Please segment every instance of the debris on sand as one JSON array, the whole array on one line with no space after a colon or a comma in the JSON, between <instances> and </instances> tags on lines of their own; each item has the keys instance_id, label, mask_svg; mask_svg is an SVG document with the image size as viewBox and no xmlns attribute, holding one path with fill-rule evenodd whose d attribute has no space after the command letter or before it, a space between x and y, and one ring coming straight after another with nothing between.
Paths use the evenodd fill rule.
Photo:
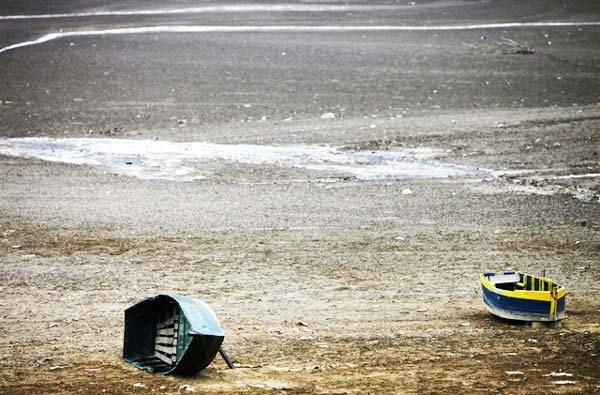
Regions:
<instances>
[{"instance_id":1,"label":"debris on sand","mask_svg":"<svg viewBox=\"0 0 600 395\"><path fill-rule=\"evenodd\" d=\"M147 386L141 383L134 383L133 386L135 388L142 389L146 389L147 387Z\"/></svg>"},{"instance_id":2,"label":"debris on sand","mask_svg":"<svg viewBox=\"0 0 600 395\"><path fill-rule=\"evenodd\" d=\"M263 389L261 388L280 390L287 390L292 388L289 384L281 381L273 380L265 380L267 381L251 384L250 383L249 387L254 388L258 388Z\"/></svg>"},{"instance_id":3,"label":"debris on sand","mask_svg":"<svg viewBox=\"0 0 600 395\"><path fill-rule=\"evenodd\" d=\"M493 41L489 44L483 46L466 43L462 43L466 46L470 48L475 51L486 53L514 54L523 55L530 55L536 52L525 43L521 43L515 40L505 37L500 37L500 40L496 41Z\"/></svg>"},{"instance_id":4,"label":"debris on sand","mask_svg":"<svg viewBox=\"0 0 600 395\"><path fill-rule=\"evenodd\" d=\"M515 54L530 55L536 52L529 48L526 43L524 44L511 39L505 37L501 37L501 40L494 42L497 47L499 52L505 54Z\"/></svg>"},{"instance_id":5,"label":"debris on sand","mask_svg":"<svg viewBox=\"0 0 600 395\"><path fill-rule=\"evenodd\" d=\"M118 135L123 132L123 129L118 127L115 127L111 129L110 128L108 129L101 134L103 134L107 136L114 136Z\"/></svg>"},{"instance_id":6,"label":"debris on sand","mask_svg":"<svg viewBox=\"0 0 600 395\"><path fill-rule=\"evenodd\" d=\"M409 195L413 194L413 191L410 189L403 189L401 193L403 194L401 195Z\"/></svg>"},{"instance_id":7,"label":"debris on sand","mask_svg":"<svg viewBox=\"0 0 600 395\"><path fill-rule=\"evenodd\" d=\"M558 381L554 381L553 384L558 385L575 385L576 383L575 381L567 380L562 380Z\"/></svg>"},{"instance_id":8,"label":"debris on sand","mask_svg":"<svg viewBox=\"0 0 600 395\"><path fill-rule=\"evenodd\" d=\"M524 375L524 372L518 371L507 371L504 373L511 376Z\"/></svg>"},{"instance_id":9,"label":"debris on sand","mask_svg":"<svg viewBox=\"0 0 600 395\"><path fill-rule=\"evenodd\" d=\"M53 366L49 368L49 371L60 370L60 369L64 369L69 367L69 365L56 365L58 366Z\"/></svg>"},{"instance_id":10,"label":"debris on sand","mask_svg":"<svg viewBox=\"0 0 600 395\"><path fill-rule=\"evenodd\" d=\"M578 188L576 192L575 192L573 196L574 198L586 203L600 203L600 193L599 193L589 190L581 188Z\"/></svg>"},{"instance_id":11,"label":"debris on sand","mask_svg":"<svg viewBox=\"0 0 600 395\"><path fill-rule=\"evenodd\" d=\"M185 384L181 386L180 389L181 390L188 392L196 392L195 387Z\"/></svg>"},{"instance_id":12,"label":"debris on sand","mask_svg":"<svg viewBox=\"0 0 600 395\"><path fill-rule=\"evenodd\" d=\"M327 113L323 113L320 118L323 120L335 119L336 118L335 114L330 112L325 112Z\"/></svg>"},{"instance_id":13,"label":"debris on sand","mask_svg":"<svg viewBox=\"0 0 600 395\"><path fill-rule=\"evenodd\" d=\"M257 365L244 364L234 363L234 364L235 368L238 369L258 369L263 367L264 366L259 364Z\"/></svg>"},{"instance_id":14,"label":"debris on sand","mask_svg":"<svg viewBox=\"0 0 600 395\"><path fill-rule=\"evenodd\" d=\"M572 373L562 372L552 372L548 374L543 375L545 376L560 377L572 377L573 375Z\"/></svg>"}]
</instances>

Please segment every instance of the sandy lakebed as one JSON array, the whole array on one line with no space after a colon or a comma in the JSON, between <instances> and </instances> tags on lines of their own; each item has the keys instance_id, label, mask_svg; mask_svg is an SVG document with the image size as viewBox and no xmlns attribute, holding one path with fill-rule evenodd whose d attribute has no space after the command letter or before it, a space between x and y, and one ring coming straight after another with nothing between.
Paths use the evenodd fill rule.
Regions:
<instances>
[{"instance_id":1,"label":"sandy lakebed","mask_svg":"<svg viewBox=\"0 0 600 395\"><path fill-rule=\"evenodd\" d=\"M456 31L256 32L171 33L68 37L1 52L0 164L0 394L253 394L461 394L600 394L600 50L600 26L561 27L483 28ZM385 2L348 9L333 1L328 9L308 4L283 12L251 7L173 15L99 15L1 22L2 48L58 31L165 25L224 25L276 25L436 25L548 20L593 21L599 11L585 2L416 2ZM123 309L148 296L166 292L200 298L213 307L226 333L224 347L239 367L231 371L218 357L209 368L192 377L153 376L122 361ZM483 270L506 270L543 274L567 286L567 318L556 328L522 325L494 319L484 308L477 274ZM29 2L11 2L4 15L35 13ZM47 13L79 11L56 3ZM85 10L105 11L100 2L88 1ZM531 48L533 53L514 53L515 48ZM141 6L132 0L122 8Z\"/></svg>"}]
</instances>

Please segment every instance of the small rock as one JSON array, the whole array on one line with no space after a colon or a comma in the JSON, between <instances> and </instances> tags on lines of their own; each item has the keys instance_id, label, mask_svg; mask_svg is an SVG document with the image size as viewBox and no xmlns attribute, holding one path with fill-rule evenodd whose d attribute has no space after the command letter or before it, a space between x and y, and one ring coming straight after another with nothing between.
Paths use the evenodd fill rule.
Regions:
<instances>
[{"instance_id":1,"label":"small rock","mask_svg":"<svg viewBox=\"0 0 600 395\"><path fill-rule=\"evenodd\" d=\"M409 195L413 194L413 191L410 189L403 189L401 193L403 194L401 195Z\"/></svg>"},{"instance_id":2,"label":"small rock","mask_svg":"<svg viewBox=\"0 0 600 395\"><path fill-rule=\"evenodd\" d=\"M330 112L326 112L328 113L323 113L320 118L323 120L334 119L336 118L335 114Z\"/></svg>"},{"instance_id":3,"label":"small rock","mask_svg":"<svg viewBox=\"0 0 600 395\"><path fill-rule=\"evenodd\" d=\"M520 371L506 371L505 374L510 375L524 375L524 373Z\"/></svg>"},{"instance_id":4,"label":"small rock","mask_svg":"<svg viewBox=\"0 0 600 395\"><path fill-rule=\"evenodd\" d=\"M306 323L302 321L300 321L296 324L299 326L307 327L310 326Z\"/></svg>"},{"instance_id":5,"label":"small rock","mask_svg":"<svg viewBox=\"0 0 600 395\"><path fill-rule=\"evenodd\" d=\"M464 323L460 323L459 326L464 327L469 327L470 325L470 323L468 322L462 322Z\"/></svg>"},{"instance_id":6,"label":"small rock","mask_svg":"<svg viewBox=\"0 0 600 395\"><path fill-rule=\"evenodd\" d=\"M145 389L147 388L147 386L141 383L137 383L133 384L133 386L134 388Z\"/></svg>"},{"instance_id":7,"label":"small rock","mask_svg":"<svg viewBox=\"0 0 600 395\"><path fill-rule=\"evenodd\" d=\"M180 389L187 392L196 392L195 387L185 384L181 386Z\"/></svg>"}]
</instances>

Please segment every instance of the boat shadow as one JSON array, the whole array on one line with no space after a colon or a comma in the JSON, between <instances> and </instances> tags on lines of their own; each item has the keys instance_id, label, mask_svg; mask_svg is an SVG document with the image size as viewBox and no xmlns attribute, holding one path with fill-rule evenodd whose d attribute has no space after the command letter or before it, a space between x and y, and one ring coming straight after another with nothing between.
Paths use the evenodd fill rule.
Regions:
<instances>
[{"instance_id":1,"label":"boat shadow","mask_svg":"<svg viewBox=\"0 0 600 395\"><path fill-rule=\"evenodd\" d=\"M471 321L477 322L484 326L496 327L502 325L504 326L517 328L531 326L531 322L528 321L514 320L503 318L493 315L487 312L479 312L468 315Z\"/></svg>"},{"instance_id":2,"label":"boat shadow","mask_svg":"<svg viewBox=\"0 0 600 395\"><path fill-rule=\"evenodd\" d=\"M484 321L487 325L496 327L503 326L507 328L525 328L548 329L559 329L563 327L562 321L551 321L547 322L514 320L498 317L490 314L486 317L481 319L483 323Z\"/></svg>"},{"instance_id":3,"label":"boat shadow","mask_svg":"<svg viewBox=\"0 0 600 395\"><path fill-rule=\"evenodd\" d=\"M490 313L486 319L489 323L493 325L498 324L508 325L514 327L518 327L531 326L531 322L529 321L513 320L500 317L491 314Z\"/></svg>"}]
</instances>

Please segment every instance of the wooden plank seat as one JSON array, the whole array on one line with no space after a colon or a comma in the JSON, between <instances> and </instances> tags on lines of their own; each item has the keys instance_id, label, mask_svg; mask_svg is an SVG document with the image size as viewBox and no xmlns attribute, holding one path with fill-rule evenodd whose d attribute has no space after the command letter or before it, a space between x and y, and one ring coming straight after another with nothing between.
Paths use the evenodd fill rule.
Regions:
<instances>
[{"instance_id":1,"label":"wooden plank seat","mask_svg":"<svg viewBox=\"0 0 600 395\"><path fill-rule=\"evenodd\" d=\"M169 310L160 313L159 319L156 325L156 333L154 345L154 356L158 358L165 363L171 365L175 364L177 357L177 343L179 324L179 311L178 306L174 306Z\"/></svg>"},{"instance_id":2,"label":"wooden plank seat","mask_svg":"<svg viewBox=\"0 0 600 395\"><path fill-rule=\"evenodd\" d=\"M499 284L516 283L520 281L520 276L517 274L496 274L498 275L490 276L489 279L490 283L495 284Z\"/></svg>"}]
</instances>

